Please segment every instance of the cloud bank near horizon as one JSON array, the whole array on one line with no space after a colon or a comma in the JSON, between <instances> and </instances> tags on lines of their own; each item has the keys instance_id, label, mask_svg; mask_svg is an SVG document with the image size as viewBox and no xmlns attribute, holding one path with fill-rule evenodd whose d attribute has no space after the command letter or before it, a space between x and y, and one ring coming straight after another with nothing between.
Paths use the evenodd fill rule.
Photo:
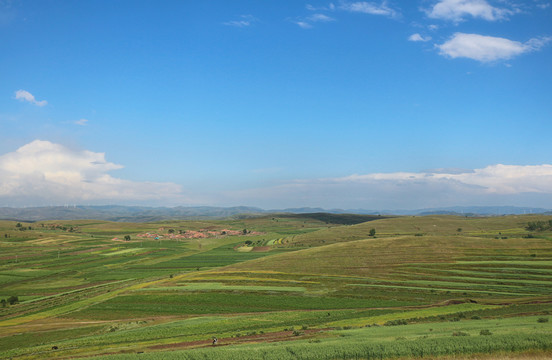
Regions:
<instances>
[{"instance_id":1,"label":"cloud bank near horizon","mask_svg":"<svg viewBox=\"0 0 552 360\"><path fill-rule=\"evenodd\" d=\"M67 203L75 204L90 203L139 202L152 202L165 200L172 197L182 198L180 185L171 183L137 182L114 177L108 174L111 171L123 168L123 166L109 162L105 158L105 154L84 150L74 150L62 145L40 140L35 140L10 153L0 156L0 200L5 204L20 206L25 205L57 205Z\"/></svg>"},{"instance_id":2,"label":"cloud bank near horizon","mask_svg":"<svg viewBox=\"0 0 552 360\"><path fill-rule=\"evenodd\" d=\"M209 192L209 189L199 189L194 196L185 196L181 185L170 182L139 182L113 177L109 173L124 167L106 160L105 154L86 150L77 150L47 141L36 140L0 157L0 202L5 206L33 206L71 204L117 204L164 205L171 206L192 204L228 206L247 205L257 206L262 208L315 207L352 209L357 208L378 210L389 209L407 209L461 205L506 205L548 207L552 200L552 165L512 165L496 164L477 169L436 169L419 172L403 172L356 174L341 177L314 179L299 179L253 189L229 190L219 193Z\"/></svg>"},{"instance_id":3,"label":"cloud bank near horizon","mask_svg":"<svg viewBox=\"0 0 552 360\"><path fill-rule=\"evenodd\" d=\"M498 164L471 170L449 169L438 169L421 172L405 172L358 174L338 178L306 179L298 180L270 187L230 192L226 194L228 204L237 201L258 206L268 202L275 208L310 206L327 208L360 209L382 210L387 209L411 209L467 205L506 205L548 207L552 198L552 165L508 165Z\"/></svg>"}]
</instances>

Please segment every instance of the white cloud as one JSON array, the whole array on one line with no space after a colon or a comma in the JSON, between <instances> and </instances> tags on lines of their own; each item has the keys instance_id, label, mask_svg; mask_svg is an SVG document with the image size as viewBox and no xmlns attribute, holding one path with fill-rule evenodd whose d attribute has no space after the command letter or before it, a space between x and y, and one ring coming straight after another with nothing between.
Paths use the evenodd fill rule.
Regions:
<instances>
[{"instance_id":1,"label":"white cloud","mask_svg":"<svg viewBox=\"0 0 552 360\"><path fill-rule=\"evenodd\" d=\"M309 29L313 27L310 23L303 21L295 21L294 23L298 25L300 27L304 29Z\"/></svg>"},{"instance_id":2,"label":"white cloud","mask_svg":"<svg viewBox=\"0 0 552 360\"><path fill-rule=\"evenodd\" d=\"M375 15L381 15L391 17L399 17L399 12L392 8L387 5L387 1L383 1L378 4L374 2L358 1L356 2L343 2L340 6L341 9L352 12L356 12Z\"/></svg>"},{"instance_id":3,"label":"white cloud","mask_svg":"<svg viewBox=\"0 0 552 360\"><path fill-rule=\"evenodd\" d=\"M331 3L327 6L315 6L311 4L307 4L306 7L307 10L314 11L334 11L335 9L335 5L332 3Z\"/></svg>"},{"instance_id":4,"label":"white cloud","mask_svg":"<svg viewBox=\"0 0 552 360\"><path fill-rule=\"evenodd\" d=\"M486 36L475 34L455 33L449 40L440 45L435 45L440 49L440 54L452 58L457 58L461 57L468 58L482 62L490 62L500 60L506 60L524 53L538 50L551 40L552 38L535 38L523 43L511 40L505 38Z\"/></svg>"},{"instance_id":5,"label":"white cloud","mask_svg":"<svg viewBox=\"0 0 552 360\"><path fill-rule=\"evenodd\" d=\"M238 27L242 28L251 26L254 23L258 21L258 19L251 15L240 15L240 20L236 20L225 22L222 24L229 26Z\"/></svg>"},{"instance_id":6,"label":"white cloud","mask_svg":"<svg viewBox=\"0 0 552 360\"><path fill-rule=\"evenodd\" d=\"M385 16L393 18L399 17L401 15L398 11L387 5L387 1L382 1L381 3L362 1L356 1L352 2L346 1L341 1L338 6L331 3L327 6L314 6L310 4L306 4L306 9L317 13L306 17L298 18L298 20L292 20L292 22L305 29L309 29L313 27L315 22L328 22L335 21L336 19L320 12L326 12L343 11L368 14Z\"/></svg>"},{"instance_id":7,"label":"white cloud","mask_svg":"<svg viewBox=\"0 0 552 360\"><path fill-rule=\"evenodd\" d=\"M182 199L180 185L169 183L136 182L113 177L107 173L123 166L106 161L104 153L98 153L85 150L75 150L47 141L36 140L12 152L0 156L0 199L21 205L43 203L51 204L76 203L145 201L160 201L170 199Z\"/></svg>"},{"instance_id":8,"label":"white cloud","mask_svg":"<svg viewBox=\"0 0 552 360\"><path fill-rule=\"evenodd\" d=\"M313 22L326 22L335 21L335 19L326 15L317 13L318 14L314 14L306 18L310 21Z\"/></svg>"},{"instance_id":9,"label":"white cloud","mask_svg":"<svg viewBox=\"0 0 552 360\"><path fill-rule=\"evenodd\" d=\"M409 41L418 42L426 42L431 40L431 37L429 36L424 37L418 33L414 33L416 34L412 34L408 39Z\"/></svg>"},{"instance_id":10,"label":"white cloud","mask_svg":"<svg viewBox=\"0 0 552 360\"><path fill-rule=\"evenodd\" d=\"M549 207L552 199L552 165L503 165L499 164L473 170L451 169L441 169L418 172L377 173L333 178L298 180L267 188L251 189L226 194L226 202L231 203L238 201L264 207L268 204L274 208L313 206L329 208L397 209L436 207L460 205L509 205Z\"/></svg>"},{"instance_id":11,"label":"white cloud","mask_svg":"<svg viewBox=\"0 0 552 360\"><path fill-rule=\"evenodd\" d=\"M83 126L87 125L88 120L83 118L74 122L75 124Z\"/></svg>"},{"instance_id":12,"label":"white cloud","mask_svg":"<svg viewBox=\"0 0 552 360\"><path fill-rule=\"evenodd\" d=\"M516 11L508 9L495 7L491 5L485 0L440 0L430 9L426 11L430 18L449 20L457 22L464 20L464 18L470 16L474 18L481 18L490 21L502 20L507 18L516 12Z\"/></svg>"},{"instance_id":13,"label":"white cloud","mask_svg":"<svg viewBox=\"0 0 552 360\"><path fill-rule=\"evenodd\" d=\"M17 90L15 93L15 99L22 101L26 101L40 107L47 105L47 101L45 100L38 101L35 98L31 93L25 90Z\"/></svg>"},{"instance_id":14,"label":"white cloud","mask_svg":"<svg viewBox=\"0 0 552 360\"><path fill-rule=\"evenodd\" d=\"M293 22L302 28L307 29L309 29L313 27L313 23L320 22L328 22L335 21L335 19L326 15L318 13L317 13L304 18L299 20L293 21Z\"/></svg>"}]
</instances>

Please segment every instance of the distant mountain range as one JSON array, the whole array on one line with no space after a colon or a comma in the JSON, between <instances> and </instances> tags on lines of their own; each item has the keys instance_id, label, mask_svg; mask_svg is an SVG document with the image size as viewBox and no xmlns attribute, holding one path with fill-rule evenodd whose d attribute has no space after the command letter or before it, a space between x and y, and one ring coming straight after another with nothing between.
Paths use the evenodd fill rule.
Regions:
<instances>
[{"instance_id":1,"label":"distant mountain range","mask_svg":"<svg viewBox=\"0 0 552 360\"><path fill-rule=\"evenodd\" d=\"M313 208L309 207L265 210L260 208L243 206L233 207L212 207L208 206L190 207L154 207L107 205L105 206L62 206L15 208L6 207L0 208L0 219L6 220L29 221L56 220L72 220L91 219L124 222L144 222L174 219L200 219L204 218L217 219L232 217L244 217L275 213L288 213L295 214L318 213L371 215L431 215L442 214L466 216L496 216L514 214L552 214L551 209L507 206L476 206L436 208L413 210L386 210L380 211L360 209L333 209Z\"/></svg>"}]
</instances>

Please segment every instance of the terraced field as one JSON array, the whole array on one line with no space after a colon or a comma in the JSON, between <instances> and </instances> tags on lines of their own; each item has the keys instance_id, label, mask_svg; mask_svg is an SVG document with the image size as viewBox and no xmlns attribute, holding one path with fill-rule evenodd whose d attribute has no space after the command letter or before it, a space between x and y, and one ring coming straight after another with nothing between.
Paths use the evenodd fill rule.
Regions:
<instances>
[{"instance_id":1,"label":"terraced field","mask_svg":"<svg viewBox=\"0 0 552 360\"><path fill-rule=\"evenodd\" d=\"M552 233L527 231L527 222L552 218L540 216L518 216L479 218L440 216L381 218L309 214L302 216L274 216L222 221L181 221L141 224L82 221L28 223L0 222L0 299L4 299L0 314L0 358L26 359L94 357L104 355L114 358L136 357L152 359L325 359L423 357L483 353L545 356L552 352L552 326L549 320L552 309ZM170 237L188 231L209 231L217 235L199 239ZM148 232L157 234L157 239L136 236ZM218 346L211 346L211 337L219 338ZM226 235L228 228L241 235Z\"/></svg>"}]
</instances>

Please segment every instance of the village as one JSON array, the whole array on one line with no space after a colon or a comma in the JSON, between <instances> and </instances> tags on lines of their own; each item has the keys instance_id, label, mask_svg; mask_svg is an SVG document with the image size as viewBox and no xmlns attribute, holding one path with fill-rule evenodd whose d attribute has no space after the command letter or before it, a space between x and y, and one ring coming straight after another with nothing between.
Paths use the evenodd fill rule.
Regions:
<instances>
[{"instance_id":1,"label":"village","mask_svg":"<svg viewBox=\"0 0 552 360\"><path fill-rule=\"evenodd\" d=\"M242 231L225 229L219 231L203 229L197 231L193 230L175 230L171 228L167 229L162 227L158 229L158 232L149 232L137 234L136 237L156 240L165 239L173 239L177 240L182 239L193 239L214 238L218 238L230 236L244 236L261 235L262 233L253 231L249 231L246 229L240 230Z\"/></svg>"}]
</instances>

